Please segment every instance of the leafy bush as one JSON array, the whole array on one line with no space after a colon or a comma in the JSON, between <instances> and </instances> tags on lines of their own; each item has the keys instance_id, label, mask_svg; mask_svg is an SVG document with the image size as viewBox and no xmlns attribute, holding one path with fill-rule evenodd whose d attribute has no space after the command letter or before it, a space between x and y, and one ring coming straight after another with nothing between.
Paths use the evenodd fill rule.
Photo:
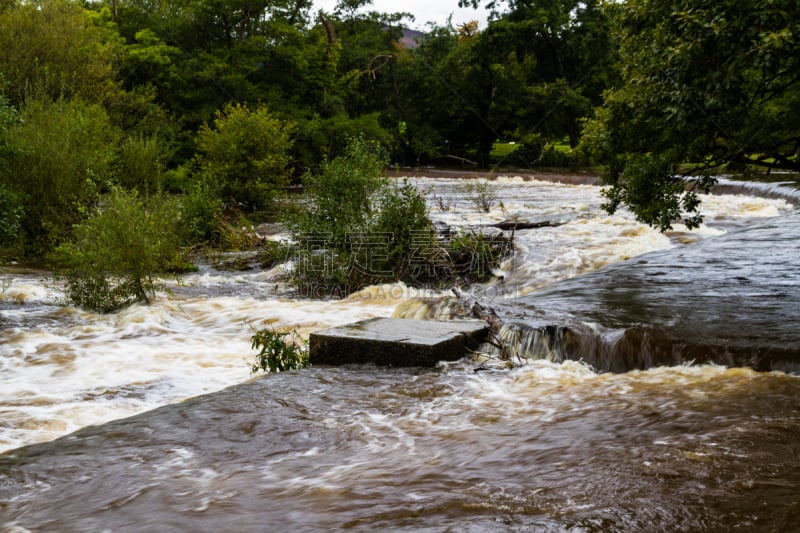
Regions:
<instances>
[{"instance_id":1,"label":"leafy bush","mask_svg":"<svg viewBox=\"0 0 800 533\"><path fill-rule=\"evenodd\" d=\"M24 210L16 194L5 186L4 184L0 183L0 260L5 256L4 250L9 250L17 245L20 229L20 223Z\"/></svg>"},{"instance_id":2,"label":"leafy bush","mask_svg":"<svg viewBox=\"0 0 800 533\"><path fill-rule=\"evenodd\" d=\"M185 226L185 244L195 245L203 243L216 243L220 241L222 220L223 202L212 188L206 183L201 181L191 184L189 190L181 199L181 209Z\"/></svg>"},{"instance_id":3,"label":"leafy bush","mask_svg":"<svg viewBox=\"0 0 800 533\"><path fill-rule=\"evenodd\" d=\"M271 329L263 329L255 333L251 338L251 348L259 350L255 362L251 367L251 373L256 374L259 370L272 373L303 368L310 366L307 348L300 344L296 332L288 333L278 333Z\"/></svg>"},{"instance_id":4,"label":"leafy bush","mask_svg":"<svg viewBox=\"0 0 800 533\"><path fill-rule=\"evenodd\" d=\"M279 242L268 240L263 243L257 255L258 265L264 269L268 269L285 262L291 258L295 248L285 242Z\"/></svg>"},{"instance_id":5,"label":"leafy bush","mask_svg":"<svg viewBox=\"0 0 800 533\"><path fill-rule=\"evenodd\" d=\"M110 312L137 301L149 302L162 284L155 278L157 274L186 268L187 264L181 246L180 225L180 210L176 200L155 196L143 201L137 193L114 187L102 205L89 217L76 227L74 240L59 247L58 252L65 267L65 294L68 301L78 306L100 312Z\"/></svg>"},{"instance_id":6,"label":"leafy bush","mask_svg":"<svg viewBox=\"0 0 800 533\"><path fill-rule=\"evenodd\" d=\"M279 120L270 114L266 106L259 106L253 111L239 104L229 104L216 114L213 126L204 125L198 133L197 144L199 154L197 162L201 178L211 187L215 187L220 198L232 208L251 211L267 208L288 183L290 172L289 168L292 124Z\"/></svg>"},{"instance_id":7,"label":"leafy bush","mask_svg":"<svg viewBox=\"0 0 800 533\"><path fill-rule=\"evenodd\" d=\"M109 11L98 13L84 8L85 4L66 0L41 0L33 2L2 2L0 10L0 71L5 73L8 84L8 95L16 101L23 101L35 94L51 99L63 97L95 102L103 101L118 90L114 77L114 66L120 55L121 43L111 24Z\"/></svg>"},{"instance_id":8,"label":"leafy bush","mask_svg":"<svg viewBox=\"0 0 800 533\"><path fill-rule=\"evenodd\" d=\"M492 270L513 252L513 237L506 237L500 232L493 234L474 231L457 233L446 246L452 262L453 276L465 283L487 282L492 276Z\"/></svg>"},{"instance_id":9,"label":"leafy bush","mask_svg":"<svg viewBox=\"0 0 800 533\"><path fill-rule=\"evenodd\" d=\"M322 174L308 177L308 207L298 211L289 222L298 244L294 264L294 281L317 296L330 293L344 295L368 285L401 279L410 272L415 248L423 240L428 247L433 240L433 231L424 200L410 183L397 185L381 177L386 161L385 155L380 146L360 138L353 138L343 155L323 165Z\"/></svg>"},{"instance_id":10,"label":"leafy bush","mask_svg":"<svg viewBox=\"0 0 800 533\"><path fill-rule=\"evenodd\" d=\"M308 209L299 211L289 223L295 233L314 238L324 236L330 245L338 250L346 249L348 236L366 231L373 212L374 196L387 183L381 176L388 160L380 145L367 141L362 138L352 138L343 155L323 164L320 174L305 176L304 181L310 203Z\"/></svg>"},{"instance_id":11,"label":"leafy bush","mask_svg":"<svg viewBox=\"0 0 800 533\"><path fill-rule=\"evenodd\" d=\"M293 280L308 297L343 296L369 285L397 281L419 286L431 284L442 286L456 281L470 283L489 279L493 268L511 251L512 240L501 236L490 237L480 233L438 236L429 217L426 201L410 182L399 184L380 177L384 163L379 148L358 138L351 142L346 153L324 166L322 175L309 178L309 191L307 202L289 222L295 239ZM489 197L493 190L480 188L480 192Z\"/></svg>"},{"instance_id":12,"label":"leafy bush","mask_svg":"<svg viewBox=\"0 0 800 533\"><path fill-rule=\"evenodd\" d=\"M164 173L165 161L169 159L170 155L163 141L155 137L147 137L140 135L134 135L125 139L120 146L117 158L117 175L119 183L128 189L135 189L145 195L154 194L163 191L162 177Z\"/></svg>"},{"instance_id":13,"label":"leafy bush","mask_svg":"<svg viewBox=\"0 0 800 533\"><path fill-rule=\"evenodd\" d=\"M75 101L69 102L61 100L53 102L42 99L29 99L21 110L22 120L7 131L11 152L6 158L5 174L9 184L26 202L26 209L21 221L21 228L29 251L34 254L42 253L71 236L73 226L82 220L84 212L96 203L99 191L110 176L119 133L111 124L105 111L100 107Z\"/></svg>"},{"instance_id":14,"label":"leafy bush","mask_svg":"<svg viewBox=\"0 0 800 533\"><path fill-rule=\"evenodd\" d=\"M380 191L376 216L370 233L387 237L386 260L376 262L375 266L379 271L392 272L395 279L406 280L413 274L413 269L421 258L420 251L432 249L435 242L435 233L424 198L411 183L405 182L401 185L394 183L389 184Z\"/></svg>"}]
</instances>

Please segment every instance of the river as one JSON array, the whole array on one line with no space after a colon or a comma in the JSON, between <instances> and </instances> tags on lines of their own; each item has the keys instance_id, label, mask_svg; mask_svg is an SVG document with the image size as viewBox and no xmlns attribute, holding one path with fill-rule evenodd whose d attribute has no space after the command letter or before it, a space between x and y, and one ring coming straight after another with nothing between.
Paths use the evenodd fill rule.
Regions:
<instances>
[{"instance_id":1,"label":"river","mask_svg":"<svg viewBox=\"0 0 800 533\"><path fill-rule=\"evenodd\" d=\"M679 227L665 236L635 222L629 214L604 215L597 186L503 177L495 181L501 204L484 214L460 191L458 179L414 179L429 197L434 218L452 225L485 224L513 217L554 222L552 226L516 232L517 255L504 265L497 281L474 291L519 323L562 320L614 341L637 327L653 326L670 338L672 360L635 358L620 372L609 372L590 357L521 359L513 368L467 359L431 370L315 367L303 371L250 377L252 328L268 325L301 333L377 316L429 314L447 296L397 285L374 287L344 300L298 300L280 280L280 269L230 273L208 266L175 282L150 305L102 316L58 305L59 292L43 272L5 268L0 314L0 455L0 526L10 531L305 531L336 529L434 531L787 531L800 521L800 381L790 364L774 364L768 373L700 358L693 364L675 346L703 346L691 338L724 328L707 350L718 354L721 342L752 349L782 345L784 360L800 361L795 330L799 231L793 191L775 195L756 190L705 197L706 226L691 232Z\"/></svg>"}]
</instances>

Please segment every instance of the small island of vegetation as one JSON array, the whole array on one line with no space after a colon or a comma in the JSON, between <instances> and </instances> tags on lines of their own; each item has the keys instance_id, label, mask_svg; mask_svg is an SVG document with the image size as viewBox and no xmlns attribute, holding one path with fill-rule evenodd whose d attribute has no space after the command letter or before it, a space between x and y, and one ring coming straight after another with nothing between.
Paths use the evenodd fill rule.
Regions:
<instances>
[{"instance_id":1,"label":"small island of vegetation","mask_svg":"<svg viewBox=\"0 0 800 533\"><path fill-rule=\"evenodd\" d=\"M500 261L509 251L509 243L474 232L442 238L428 219L424 198L412 185L383 179L386 166L469 165L477 168L593 165L602 169L609 212L627 205L639 220L664 230L681 218L689 227L700 224L698 193L713 185L717 171L800 170L799 5L791 0L703 1L491 1L489 25L433 26L413 43L402 39L409 14L369 12L369 0L341 1L333 12L314 11L311 1L109 0L7 0L0 3L0 259L4 261L44 262L61 276L70 302L101 312L152 298L160 275L192 268L189 251L263 245L247 228L262 222L280 222L290 229L294 247L268 246L264 258L293 258L295 278L344 294L371 282L451 283L455 280L477 281L488 269L475 270L471 256ZM312 268L322 249L330 263L325 270ZM460 4L478 6L479 0L462 0Z\"/></svg>"}]
</instances>

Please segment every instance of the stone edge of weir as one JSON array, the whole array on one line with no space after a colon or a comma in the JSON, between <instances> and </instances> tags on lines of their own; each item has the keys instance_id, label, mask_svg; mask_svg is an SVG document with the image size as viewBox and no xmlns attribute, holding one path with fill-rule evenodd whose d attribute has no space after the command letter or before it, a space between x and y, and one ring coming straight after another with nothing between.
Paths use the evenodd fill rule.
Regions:
<instances>
[{"instance_id":1,"label":"stone edge of weir","mask_svg":"<svg viewBox=\"0 0 800 533\"><path fill-rule=\"evenodd\" d=\"M440 361L455 361L467 355L470 350L476 350L487 338L489 329L484 322L476 320L442 321L390 318L374 318L351 324L311 333L309 340L309 358L312 365L374 364L381 366L406 367L416 366L433 367Z\"/></svg>"}]
</instances>

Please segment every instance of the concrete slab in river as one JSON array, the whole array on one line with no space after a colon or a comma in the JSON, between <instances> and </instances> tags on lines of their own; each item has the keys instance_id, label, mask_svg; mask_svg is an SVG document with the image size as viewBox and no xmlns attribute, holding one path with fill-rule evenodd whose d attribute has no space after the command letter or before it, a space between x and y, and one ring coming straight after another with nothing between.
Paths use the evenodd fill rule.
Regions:
<instances>
[{"instance_id":1,"label":"concrete slab in river","mask_svg":"<svg viewBox=\"0 0 800 533\"><path fill-rule=\"evenodd\" d=\"M465 356L470 349L474 349L487 337L487 326L481 321L433 321L386 318L375 318L310 334L310 362L314 365L372 364L388 366L422 366L431 367L441 360L453 361Z\"/></svg>"}]
</instances>

